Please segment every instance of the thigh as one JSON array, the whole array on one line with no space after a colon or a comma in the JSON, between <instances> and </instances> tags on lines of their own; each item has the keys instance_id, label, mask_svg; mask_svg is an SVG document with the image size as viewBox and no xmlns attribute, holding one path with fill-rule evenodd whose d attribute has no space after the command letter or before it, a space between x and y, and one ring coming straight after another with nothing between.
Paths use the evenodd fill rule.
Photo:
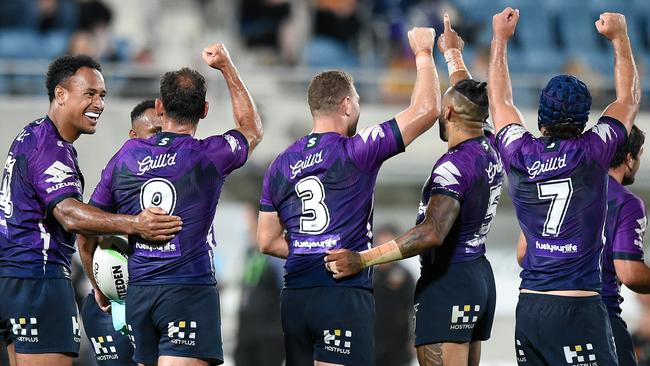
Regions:
<instances>
[{"instance_id":1,"label":"thigh","mask_svg":"<svg viewBox=\"0 0 650 366\"><path fill-rule=\"evenodd\" d=\"M26 354L16 353L16 362L17 366L47 366L51 365L62 366L72 366L73 362L73 358L67 354L57 353L48 353L30 354Z\"/></svg>"},{"instance_id":2,"label":"thigh","mask_svg":"<svg viewBox=\"0 0 650 366\"><path fill-rule=\"evenodd\" d=\"M114 330L111 315L102 311L97 304L92 293L84 299L81 315L85 332L90 342L99 366L134 366L137 364L133 360L133 348L127 336Z\"/></svg>"},{"instance_id":3,"label":"thigh","mask_svg":"<svg viewBox=\"0 0 650 366\"><path fill-rule=\"evenodd\" d=\"M160 286L161 292L156 305L152 312L153 321L160 336L158 344L160 356L166 356L179 357L198 360L205 360L208 364L215 365L223 363L223 354L220 317L219 295L216 286L179 286Z\"/></svg>"},{"instance_id":4,"label":"thigh","mask_svg":"<svg viewBox=\"0 0 650 366\"><path fill-rule=\"evenodd\" d=\"M156 363L159 357L158 346L159 338L157 330L152 318L151 314L158 300L158 293L155 286L149 286L129 285L129 289L126 300L126 317L128 337L134 347L133 360L141 364L151 365Z\"/></svg>"},{"instance_id":5,"label":"thigh","mask_svg":"<svg viewBox=\"0 0 650 366\"><path fill-rule=\"evenodd\" d=\"M610 322L614 338L619 365L620 366L637 366L637 361L634 349L634 345L626 324L623 319L618 316L610 316Z\"/></svg>"},{"instance_id":6,"label":"thigh","mask_svg":"<svg viewBox=\"0 0 650 366\"><path fill-rule=\"evenodd\" d=\"M518 323L519 336L525 331L526 345L531 348L549 365L569 364L576 363L608 365L618 365L611 328L606 310L599 296L589 297L570 297L546 295L527 296L522 309L518 304L517 315L517 321L527 318L527 329L522 330ZM520 306L522 301L520 295Z\"/></svg>"},{"instance_id":7,"label":"thigh","mask_svg":"<svg viewBox=\"0 0 650 366\"><path fill-rule=\"evenodd\" d=\"M314 309L309 326L312 338L315 342L314 347L315 360L332 364L368 366L374 365L374 298L371 292L364 289L340 287L324 287L310 290Z\"/></svg>"},{"instance_id":8,"label":"thigh","mask_svg":"<svg viewBox=\"0 0 650 366\"><path fill-rule=\"evenodd\" d=\"M456 343L465 343L489 338L494 314L493 305L490 301L490 290L481 276L476 276L476 263L463 264L452 264L444 274L424 275L418 280L415 310L415 346L428 344L449 342Z\"/></svg>"},{"instance_id":9,"label":"thigh","mask_svg":"<svg viewBox=\"0 0 650 366\"><path fill-rule=\"evenodd\" d=\"M10 329L10 339L15 348L16 354L49 354L54 353L74 356L78 354L80 342L80 328L73 287L69 279L48 279L40 280L32 279L0 278L0 291L3 295L0 304L2 311L3 323L8 324Z\"/></svg>"}]
</instances>

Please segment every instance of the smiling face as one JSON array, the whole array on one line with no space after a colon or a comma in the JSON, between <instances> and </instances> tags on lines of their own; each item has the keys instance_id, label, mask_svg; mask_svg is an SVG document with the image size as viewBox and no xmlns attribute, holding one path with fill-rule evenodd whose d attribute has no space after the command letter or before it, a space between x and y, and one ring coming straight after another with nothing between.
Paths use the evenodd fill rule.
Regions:
<instances>
[{"instance_id":1,"label":"smiling face","mask_svg":"<svg viewBox=\"0 0 650 366\"><path fill-rule=\"evenodd\" d=\"M98 70L87 67L81 67L71 76L62 83L56 87L55 93L57 101L61 106L62 111L66 121L80 134L91 134L95 133L98 120L104 109L104 100L106 93L104 80L102 75Z\"/></svg>"}]
</instances>

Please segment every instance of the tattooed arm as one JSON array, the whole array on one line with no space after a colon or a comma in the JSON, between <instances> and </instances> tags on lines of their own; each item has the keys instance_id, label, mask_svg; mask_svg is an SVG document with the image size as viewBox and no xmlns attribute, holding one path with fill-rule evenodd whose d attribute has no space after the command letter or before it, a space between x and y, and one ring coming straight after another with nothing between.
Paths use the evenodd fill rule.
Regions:
<instances>
[{"instance_id":1,"label":"tattooed arm","mask_svg":"<svg viewBox=\"0 0 650 366\"><path fill-rule=\"evenodd\" d=\"M444 240L460 212L460 204L458 200L446 195L436 194L430 198L424 220L406 233L387 243L359 253L343 249L328 251L325 260L327 269L334 273L334 278L341 278L356 274L364 268L372 265L390 262L417 255L424 249L442 245Z\"/></svg>"}]
</instances>

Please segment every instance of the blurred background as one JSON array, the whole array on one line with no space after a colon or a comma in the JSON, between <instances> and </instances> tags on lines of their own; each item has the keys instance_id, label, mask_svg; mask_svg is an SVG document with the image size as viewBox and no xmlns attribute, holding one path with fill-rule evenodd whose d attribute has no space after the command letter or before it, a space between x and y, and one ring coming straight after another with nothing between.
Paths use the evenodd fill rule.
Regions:
<instances>
[{"instance_id":1,"label":"blurred background","mask_svg":"<svg viewBox=\"0 0 650 366\"><path fill-rule=\"evenodd\" d=\"M360 128L390 119L407 106L415 78L414 63L405 32L413 26L431 26L442 32L442 13L449 12L454 27L465 41L464 59L475 79L486 80L492 15L505 6L519 7L522 16L508 52L516 105L523 111L528 127L536 132L536 106L541 89L552 74L571 73L585 81L593 95L592 124L614 97L612 46L597 34L594 23L602 11L624 12L642 82L643 100L637 123L642 130L650 131L650 82L646 76L650 55L650 2L643 0L521 0L501 1L461 0L439 1L413 0L129 0L2 0L0 4L0 152L4 155L20 128L48 111L44 74L51 59L66 53L87 53L101 61L108 91L105 109L95 136L83 136L75 143L86 182L86 200L91 193L106 162L128 137L130 110L142 99L156 97L161 73L186 66L197 69L208 78L209 116L199 124L198 137L221 133L234 126L228 93L220 73L202 64L201 49L210 43L225 43L254 98L265 125L265 137L246 166L231 175L225 185L214 224L218 243L215 258L221 292L224 347L227 365L262 365L253 358L260 354L270 364L282 364L278 298L282 282L282 262L258 254L252 241L262 176L270 161L295 139L310 132L311 120L305 94L312 75L327 68L341 68L353 74L361 99ZM375 195L375 233L380 243L414 224L421 187L438 157L446 150L435 127L409 146L408 151L386 162L379 175ZM488 255L495 272L498 293L497 312L491 340L484 344L482 366L515 366L514 317L519 280L515 254L518 225L505 189L488 241ZM412 258L397 265L384 266L376 269L377 327L377 365L414 365L410 344L412 287L418 276L418 259ZM650 300L642 299L626 290L623 316L639 342L639 351L650 357ZM646 200L650 195L650 163L643 161L632 190ZM443 91L447 88L447 67L437 49L435 55ZM95 365L85 337L79 365ZM79 272L79 298L90 288Z\"/></svg>"}]
</instances>

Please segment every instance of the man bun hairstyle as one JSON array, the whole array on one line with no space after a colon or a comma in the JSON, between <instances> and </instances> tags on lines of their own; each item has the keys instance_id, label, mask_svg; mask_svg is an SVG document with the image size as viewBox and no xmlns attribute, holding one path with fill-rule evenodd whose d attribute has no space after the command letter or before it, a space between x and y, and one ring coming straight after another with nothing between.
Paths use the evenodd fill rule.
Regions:
<instances>
[{"instance_id":1,"label":"man bun hairstyle","mask_svg":"<svg viewBox=\"0 0 650 366\"><path fill-rule=\"evenodd\" d=\"M345 72L336 70L329 70L317 74L310 82L308 90L308 102L312 116L316 112L334 112L343 98L353 96L353 79L351 75Z\"/></svg>"},{"instance_id":2,"label":"man bun hairstyle","mask_svg":"<svg viewBox=\"0 0 650 366\"><path fill-rule=\"evenodd\" d=\"M48 93L49 101L52 102L55 96L54 94L56 86L64 83L68 78L76 73L79 68L86 67L91 68L101 72L101 65L91 57L86 55L78 55L74 56L70 55L64 55L54 60L49 66L46 79L46 86Z\"/></svg>"},{"instance_id":3,"label":"man bun hairstyle","mask_svg":"<svg viewBox=\"0 0 650 366\"><path fill-rule=\"evenodd\" d=\"M487 82L481 82L471 79L466 79L458 82L453 86L453 90L462 95L475 105L475 106L464 108L466 110L458 110L457 113L465 114L473 120L480 121L485 121L489 115L489 104L487 88Z\"/></svg>"}]
</instances>

